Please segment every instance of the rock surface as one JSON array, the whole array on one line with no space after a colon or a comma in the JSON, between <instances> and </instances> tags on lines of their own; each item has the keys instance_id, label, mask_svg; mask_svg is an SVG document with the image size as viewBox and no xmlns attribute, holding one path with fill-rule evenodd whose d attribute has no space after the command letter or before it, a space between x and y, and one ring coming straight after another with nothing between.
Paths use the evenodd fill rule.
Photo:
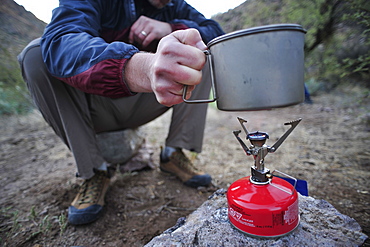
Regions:
<instances>
[{"instance_id":1,"label":"rock surface","mask_svg":"<svg viewBox=\"0 0 370 247\"><path fill-rule=\"evenodd\" d=\"M126 130L107 132L100 133L96 135L99 147L106 161L112 164L120 164L125 163L133 157L138 151L144 141L144 134L138 129L126 129Z\"/></svg>"},{"instance_id":2,"label":"rock surface","mask_svg":"<svg viewBox=\"0 0 370 247\"><path fill-rule=\"evenodd\" d=\"M283 237L271 239L260 239L251 237L235 229L228 221L227 210L226 190L220 189L213 194L204 204L186 218L180 218L175 226L167 230L160 235L152 239L145 247L165 246L169 246L173 247L178 246L223 246L227 247L246 246L347 246L360 246L368 237L361 232L361 226L353 219L340 213L330 204L324 200L318 200L311 197L299 196L300 222L299 226L291 233Z\"/></svg>"}]
</instances>

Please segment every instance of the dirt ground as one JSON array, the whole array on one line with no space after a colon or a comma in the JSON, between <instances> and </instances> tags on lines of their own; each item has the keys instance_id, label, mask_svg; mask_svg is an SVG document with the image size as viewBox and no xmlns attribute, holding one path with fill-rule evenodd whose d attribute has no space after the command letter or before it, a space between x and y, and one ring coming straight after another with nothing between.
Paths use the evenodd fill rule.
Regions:
<instances>
[{"instance_id":1,"label":"dirt ground","mask_svg":"<svg viewBox=\"0 0 370 247\"><path fill-rule=\"evenodd\" d=\"M267 155L265 161L266 167L272 170L276 169L308 182L310 196L330 202L342 213L356 219L362 227L365 234L370 235L370 145L370 101L369 90L349 87L313 98L314 104L304 104L268 111L246 112L220 112L212 104L209 108L205 133L203 152L197 156L188 152L195 164L213 176L214 187L193 189L183 186L175 177L162 174L158 168L126 173L116 172L106 197L106 206L102 217L96 222L89 225L76 227L66 223L67 209L78 189L80 180L74 176L76 171L72 155L46 124L37 112L24 116L0 117L0 246L142 246L154 237L175 224L178 218L186 216L202 204L216 188L226 188L237 179L250 175L250 167L253 163L253 158L245 155L231 131L241 129L236 117L238 116L248 120L247 127L249 131L259 130L269 132L270 138L267 143L271 147L287 128L283 123L302 117L301 122L276 153ZM167 132L170 113L141 128L146 132L145 150L151 154L152 162L158 166L159 158L159 148L163 143ZM368 239L363 246L370 246Z\"/></svg>"}]
</instances>

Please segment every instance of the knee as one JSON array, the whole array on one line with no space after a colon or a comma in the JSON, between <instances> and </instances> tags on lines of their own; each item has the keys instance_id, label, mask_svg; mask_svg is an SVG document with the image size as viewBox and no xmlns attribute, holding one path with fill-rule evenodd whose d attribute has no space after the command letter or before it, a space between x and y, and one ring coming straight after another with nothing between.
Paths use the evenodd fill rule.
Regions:
<instances>
[{"instance_id":1,"label":"knee","mask_svg":"<svg viewBox=\"0 0 370 247\"><path fill-rule=\"evenodd\" d=\"M42 57L40 45L40 37L38 39L31 41L23 50L18 56L18 61L20 65L21 70L23 79L28 85L32 85L42 83L46 78L44 77L49 77L50 75L47 70Z\"/></svg>"}]
</instances>

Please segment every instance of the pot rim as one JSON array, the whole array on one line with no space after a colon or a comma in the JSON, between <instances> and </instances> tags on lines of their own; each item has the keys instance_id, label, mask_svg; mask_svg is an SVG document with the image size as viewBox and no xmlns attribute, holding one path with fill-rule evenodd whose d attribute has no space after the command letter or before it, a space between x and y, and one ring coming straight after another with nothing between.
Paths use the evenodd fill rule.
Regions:
<instances>
[{"instance_id":1,"label":"pot rim","mask_svg":"<svg viewBox=\"0 0 370 247\"><path fill-rule=\"evenodd\" d=\"M304 29L303 29L301 25L297 24L271 24L273 25L268 25L255 27L236 31L220 36L208 42L207 47L209 48L213 45L230 39L235 38L242 36L260 33L264 32L277 31L288 31L286 30L295 31L299 31L304 33L308 32Z\"/></svg>"}]
</instances>

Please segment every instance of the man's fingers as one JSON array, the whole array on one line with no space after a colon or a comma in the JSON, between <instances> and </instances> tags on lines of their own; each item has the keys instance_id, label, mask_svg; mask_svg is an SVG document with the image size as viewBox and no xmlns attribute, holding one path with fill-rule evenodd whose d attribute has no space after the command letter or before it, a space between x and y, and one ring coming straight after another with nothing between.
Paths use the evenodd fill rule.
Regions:
<instances>
[{"instance_id":1,"label":"man's fingers","mask_svg":"<svg viewBox=\"0 0 370 247\"><path fill-rule=\"evenodd\" d=\"M157 51L154 57L155 61L151 67L153 77L152 78L152 89L156 96L158 102L166 106L171 106L183 102L184 85L188 85L189 86L185 96L186 99L190 98L191 93L195 86L201 82L202 75L201 71L206 61L205 55L203 51L206 47L202 40L198 31L194 29L188 29L172 33L160 41Z\"/></svg>"},{"instance_id":2,"label":"man's fingers","mask_svg":"<svg viewBox=\"0 0 370 247\"><path fill-rule=\"evenodd\" d=\"M170 107L172 106L183 102L183 94L171 94L173 93L161 94L155 93L157 101L161 104L165 106ZM185 98L188 99L190 98L192 93L191 91L187 91Z\"/></svg>"},{"instance_id":3,"label":"man's fingers","mask_svg":"<svg viewBox=\"0 0 370 247\"><path fill-rule=\"evenodd\" d=\"M173 66L181 66L181 65L194 70L201 71L206 61L206 57L203 51L193 46L187 45L179 42L175 37L171 36L167 36L166 38L161 40L157 52L159 53L168 59L172 61L171 66L166 68L172 71L177 73L177 70L174 70ZM180 68L182 71L186 69ZM179 68L174 68L177 69Z\"/></svg>"},{"instance_id":4,"label":"man's fingers","mask_svg":"<svg viewBox=\"0 0 370 247\"><path fill-rule=\"evenodd\" d=\"M202 78L202 72L196 69L194 69L190 67L182 65L179 65L177 70L177 74L175 78L176 78L178 83L191 86L192 85L196 85L200 83Z\"/></svg>"},{"instance_id":5,"label":"man's fingers","mask_svg":"<svg viewBox=\"0 0 370 247\"><path fill-rule=\"evenodd\" d=\"M201 50L205 50L208 48L207 47L202 40L202 39L198 30L190 28L192 29L183 30L174 32L171 34L182 43L188 45L193 46Z\"/></svg>"},{"instance_id":6,"label":"man's fingers","mask_svg":"<svg viewBox=\"0 0 370 247\"><path fill-rule=\"evenodd\" d=\"M171 33L172 31L171 25L168 23L152 19L145 16L140 16L136 21L131 27L129 37L129 43L137 45L141 49L148 47L154 40L159 40L165 36Z\"/></svg>"},{"instance_id":7,"label":"man's fingers","mask_svg":"<svg viewBox=\"0 0 370 247\"><path fill-rule=\"evenodd\" d=\"M186 92L185 98L188 99L191 97L192 92L195 88L194 84L189 86L178 83L168 83L168 81L163 80L158 80L156 85L153 91L155 94L158 102L166 106L170 106L183 102L183 97L185 90ZM186 86L186 91L185 89Z\"/></svg>"}]
</instances>

